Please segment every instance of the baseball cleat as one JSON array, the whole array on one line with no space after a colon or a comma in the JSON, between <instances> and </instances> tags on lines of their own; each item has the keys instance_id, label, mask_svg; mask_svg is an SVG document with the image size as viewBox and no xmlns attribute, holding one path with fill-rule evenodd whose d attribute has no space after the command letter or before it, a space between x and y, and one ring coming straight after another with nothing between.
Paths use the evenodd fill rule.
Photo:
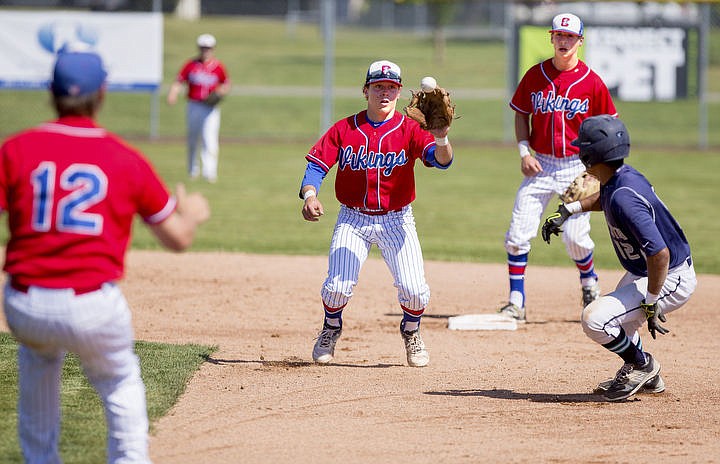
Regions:
<instances>
[{"instance_id":1,"label":"baseball cleat","mask_svg":"<svg viewBox=\"0 0 720 464\"><path fill-rule=\"evenodd\" d=\"M429 354L426 349L423 341L418 330L411 332L400 331L405 345L408 365L412 367L425 367L429 362Z\"/></svg>"},{"instance_id":2,"label":"baseball cleat","mask_svg":"<svg viewBox=\"0 0 720 464\"><path fill-rule=\"evenodd\" d=\"M602 394L606 399L612 402L625 400L640 390L646 384L658 375L660 371L660 364L649 353L645 353L647 360L646 365L638 368L634 364L626 363L620 368L608 389Z\"/></svg>"},{"instance_id":3,"label":"baseball cleat","mask_svg":"<svg viewBox=\"0 0 720 464\"><path fill-rule=\"evenodd\" d=\"M600 292L601 292L599 284L597 283L590 286L586 286L582 287L582 302L584 308L600 297Z\"/></svg>"},{"instance_id":4,"label":"baseball cleat","mask_svg":"<svg viewBox=\"0 0 720 464\"><path fill-rule=\"evenodd\" d=\"M509 303L499 309L498 312L500 314L516 320L519 323L526 323L526 312L525 307L521 308L516 305L512 303Z\"/></svg>"},{"instance_id":5,"label":"baseball cleat","mask_svg":"<svg viewBox=\"0 0 720 464\"><path fill-rule=\"evenodd\" d=\"M665 383L663 379L659 373L658 375L654 377L644 385L642 387L637 393L639 394L644 393L650 393L654 394L661 393L666 390ZM612 383L614 379L609 379L604 381L597 385L593 391L594 394L603 394L609 388Z\"/></svg>"},{"instance_id":6,"label":"baseball cleat","mask_svg":"<svg viewBox=\"0 0 720 464\"><path fill-rule=\"evenodd\" d=\"M313 349L312 355L315 362L323 364L328 363L333 359L334 355L335 345L341 334L342 329L329 327L325 325L318 335L318 337Z\"/></svg>"}]
</instances>

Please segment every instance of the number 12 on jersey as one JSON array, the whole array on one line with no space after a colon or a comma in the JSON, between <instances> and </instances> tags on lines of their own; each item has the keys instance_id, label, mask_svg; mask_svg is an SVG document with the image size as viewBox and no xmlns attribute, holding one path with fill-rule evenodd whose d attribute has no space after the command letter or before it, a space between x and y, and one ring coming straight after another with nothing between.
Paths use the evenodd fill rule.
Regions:
<instances>
[{"instance_id":1,"label":"number 12 on jersey","mask_svg":"<svg viewBox=\"0 0 720 464\"><path fill-rule=\"evenodd\" d=\"M52 229L52 213L57 200L57 210L55 227L58 231L88 235L101 235L103 227L103 215L87 212L88 209L102 201L106 198L108 183L106 174L96 165L76 163L69 166L59 175L59 191L56 187L56 165L52 162L42 162L36 169L32 171L31 178L34 196L33 202L32 229L43 233ZM68 193L63 196L64 191Z\"/></svg>"}]
</instances>

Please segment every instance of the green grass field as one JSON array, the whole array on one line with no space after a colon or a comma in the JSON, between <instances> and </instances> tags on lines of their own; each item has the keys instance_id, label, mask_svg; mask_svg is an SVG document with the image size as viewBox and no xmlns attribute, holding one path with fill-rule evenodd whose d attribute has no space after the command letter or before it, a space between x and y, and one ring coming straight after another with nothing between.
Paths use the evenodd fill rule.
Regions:
<instances>
[{"instance_id":1,"label":"green grass field","mask_svg":"<svg viewBox=\"0 0 720 464\"><path fill-rule=\"evenodd\" d=\"M230 96L223 104L219 184L190 184L210 196L213 218L200 232L195 248L267 253L325 254L336 206L332 197L331 174L321 193L328 214L320 224L303 223L296 194L304 167L303 156L320 133L321 97L245 94ZM450 135L457 150L457 162L447 173L418 168L418 198L415 207L426 256L431 259L503 262L502 239L520 178L516 150L505 124L512 115L504 97L456 99L460 118L455 121ZM711 150L702 151L692 148L697 142L697 101L689 100L670 103L618 103L619 110L630 130L634 150L629 161L644 171L680 220L690 238L699 272L720 272L713 236L718 232L718 221L706 221L713 208L708 191L714 183L710 178L719 164L720 130L710 131ZM282 20L236 17L210 17L191 24L168 17L165 22L164 73L166 86L182 62L193 53L195 36L208 30L218 37L217 54L226 62L237 90L265 86L320 86L322 81L322 41L316 25L299 25L290 32ZM359 90L369 62L379 57L367 50L383 50L383 56L401 63L408 88L423 75L433 74L450 89L502 89L505 84L504 45L500 42L459 40L448 42L446 60L441 67L432 62L432 40L414 34L341 28L336 33L335 85L339 88L358 88L357 97L337 96L334 108L336 118L352 113L365 106ZM141 94L111 94L99 121L111 130L130 137L153 161L170 184L185 180L184 103L172 108L159 101L158 139L149 141L150 96ZM34 104L40 115L27 111L0 111L0 131L12 131L51 117L44 92L4 92L0 105L15 109ZM598 244L598 267L616 267L601 215L595 215L593 236ZM531 260L544 264L568 264L560 243L548 247L538 240ZM138 227L133 247L151 248L156 246L143 227ZM711 127L720 121L720 103L709 106ZM720 70L720 55L711 47L712 74ZM720 91L720 80L710 80L711 91Z\"/></svg>"},{"instance_id":2,"label":"green grass field","mask_svg":"<svg viewBox=\"0 0 720 464\"><path fill-rule=\"evenodd\" d=\"M194 41L198 34L211 31L218 39L217 55L227 66L237 94L224 101L221 135L224 139L281 140L316 137L320 130L322 103L321 97L261 93L262 87L295 86L320 89L323 82L323 43L319 27L311 24L300 24L290 30L283 20L240 17L209 17L197 22L185 22L166 16L163 70L164 77L162 97L181 64L195 52ZM337 89L357 89L357 98L349 98L345 92L334 100L334 119L356 110L363 102L360 91L368 64L378 58L388 58L401 64L406 89L403 97L409 97L409 89L416 89L422 76L430 74L436 76L440 84L457 93L458 114L462 116L453 129L453 139L477 143L497 143L513 139L510 124L512 116L507 104L506 73L507 52L502 41L452 40L447 43L444 63L435 63L432 39L407 32L397 32L339 27L335 35L334 84ZM632 131L634 142L654 146L688 148L698 144L698 101L690 99L668 103L639 103L617 102L618 110ZM100 118L101 123L124 135L147 137L150 132L151 95L145 94L112 94ZM3 91L0 103L0 137L52 116L45 93L33 91ZM162 138L184 136L184 104L169 108L160 97L158 106L157 135ZM708 91L716 95L720 90L720 32L713 32L710 48L711 64L708 77ZM720 147L720 131L716 130L720 120L720 102L713 101L708 106L710 146ZM469 96L467 92L486 92L489 96L484 98ZM548 55L553 51L548 42ZM246 89L258 89L257 94Z\"/></svg>"},{"instance_id":3,"label":"green grass field","mask_svg":"<svg viewBox=\"0 0 720 464\"><path fill-rule=\"evenodd\" d=\"M185 172L184 105L171 108L159 101L158 140L149 140L150 96L135 94L111 94L99 121L111 130L127 136L148 155L170 186L181 181L209 196L213 218L200 229L193 249L300 255L326 254L337 208L332 189L332 172L319 194L327 215L318 223L303 222L297 193L305 166L304 155L320 131L322 101L319 97L232 95L223 104L219 183L212 185L202 182L188 182ZM518 157L506 125L510 113L505 98L456 99L459 116L450 133L457 153L453 168L445 172L418 167L418 200L413 204L426 260L505 262L503 238L520 178ZM645 173L686 231L698 272L720 274L720 253L715 238L720 235L720 222L715 216L716 173L720 171L719 103L709 105L711 150L697 150L698 102L690 100L670 103L618 103L619 111L629 128L634 146L629 162ZM191 24L166 17L164 73L166 87L183 60L193 54L195 36L209 31L218 37L218 56L226 62L236 87L291 86L319 87L322 82L322 41L317 26L299 25L291 35L283 22L254 18L207 18ZM357 98L337 97L334 108L335 118L351 113L365 106L360 91L367 65L378 57L397 61L403 68L407 88L416 88L421 76L432 74L448 89L505 89L505 51L502 42L449 41L446 62L440 66L432 61L432 41L409 34L348 29L337 31L335 85L340 88L357 88ZM63 451L66 462L101 462L104 451L104 426L99 402L71 357L65 370ZM163 415L183 390L186 382L212 348L192 346L173 347L139 342L137 348L142 361L151 420ZM14 341L5 334L0 334L0 454L2 462L21 462L15 431L16 374ZM1 92L0 97L0 137L52 117L45 92ZM618 268L601 214L594 214L592 235L597 245L596 265L600 268ZM536 238L531 256L531 264L570 265L560 240L548 246ZM720 92L720 38L715 32L711 49L710 92ZM141 223L137 222L132 246L137 249L160 248Z\"/></svg>"},{"instance_id":4,"label":"green grass field","mask_svg":"<svg viewBox=\"0 0 720 464\"><path fill-rule=\"evenodd\" d=\"M301 203L297 195L305 164L304 157L309 145L303 142L267 144L266 143L223 143L220 162L222 173L218 183L187 182L188 188L201 191L207 195L213 208L212 218L199 231L194 249L287 254L326 254L337 209L332 183L333 171L323 184L319 197L324 204L326 213L319 223L307 223L300 214ZM456 158L454 165L446 171L416 167L418 197L414 204L418 229L426 259L456 261L504 262L503 237L509 221L515 193L521 179L517 154L512 149L459 142L455 144ZM635 148L628 162L643 171L684 228L692 247L698 272L719 273L720 267L715 238L720 232L720 220L707 221L715 209L712 205L715 174L720 167L720 157L704 152L651 151ZM164 143L142 143L142 147L171 184L185 180L183 147ZM601 268L617 268L618 263L610 244L602 213L593 213L593 235L597 245L596 265ZM531 256L531 263L547 265L570 265L560 240L549 246L537 237ZM138 222L133 245L137 248L159 248L145 228Z\"/></svg>"},{"instance_id":5,"label":"green grass field","mask_svg":"<svg viewBox=\"0 0 720 464\"><path fill-rule=\"evenodd\" d=\"M104 414L100 399L82 372L76 355L68 355L62 373L61 406L63 413L60 450L65 463L97 463L106 462ZM140 358L142 375L145 383L149 418L151 422L165 415L184 391L191 376L217 348L189 344L185 345L171 345L143 342L136 342L136 352ZM16 408L17 394L16 344L9 334L0 333L0 404L0 460L5 464L22 463L16 432L17 416Z\"/></svg>"}]
</instances>

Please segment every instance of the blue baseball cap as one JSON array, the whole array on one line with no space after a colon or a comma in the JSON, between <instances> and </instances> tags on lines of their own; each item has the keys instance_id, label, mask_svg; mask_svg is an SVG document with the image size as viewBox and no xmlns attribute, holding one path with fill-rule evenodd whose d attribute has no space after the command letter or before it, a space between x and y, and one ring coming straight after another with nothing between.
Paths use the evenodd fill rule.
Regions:
<instances>
[{"instance_id":1,"label":"blue baseball cap","mask_svg":"<svg viewBox=\"0 0 720 464\"><path fill-rule=\"evenodd\" d=\"M105 82L107 74L100 56L93 52L60 51L58 55L54 66L53 79L50 86L52 93L56 96L81 96L90 94L99 90Z\"/></svg>"}]
</instances>

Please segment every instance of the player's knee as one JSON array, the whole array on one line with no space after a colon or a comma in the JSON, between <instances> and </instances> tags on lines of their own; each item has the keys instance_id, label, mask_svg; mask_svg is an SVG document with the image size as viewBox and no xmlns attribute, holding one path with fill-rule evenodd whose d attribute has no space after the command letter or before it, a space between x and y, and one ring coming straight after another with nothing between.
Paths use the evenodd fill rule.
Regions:
<instances>
[{"instance_id":1,"label":"player's knee","mask_svg":"<svg viewBox=\"0 0 720 464\"><path fill-rule=\"evenodd\" d=\"M420 310L424 308L428 305L430 298L430 291L428 285L424 285L421 287L413 287L413 288L402 286L398 286L398 294L400 302L402 306L411 310Z\"/></svg>"},{"instance_id":2,"label":"player's knee","mask_svg":"<svg viewBox=\"0 0 720 464\"><path fill-rule=\"evenodd\" d=\"M321 298L325 304L331 307L340 307L346 305L353 293L354 283L347 281L333 281L325 283L321 291Z\"/></svg>"},{"instance_id":3,"label":"player's knee","mask_svg":"<svg viewBox=\"0 0 720 464\"><path fill-rule=\"evenodd\" d=\"M581 323L584 333L593 340L599 336L603 336L606 323L605 317L603 315L602 306L603 296L591 303L583 309L581 317Z\"/></svg>"},{"instance_id":4,"label":"player's knee","mask_svg":"<svg viewBox=\"0 0 720 464\"><path fill-rule=\"evenodd\" d=\"M524 254L529 253L531 247L529 242L523 243L517 243L506 240L504 244L506 251L511 255L515 256Z\"/></svg>"}]
</instances>

